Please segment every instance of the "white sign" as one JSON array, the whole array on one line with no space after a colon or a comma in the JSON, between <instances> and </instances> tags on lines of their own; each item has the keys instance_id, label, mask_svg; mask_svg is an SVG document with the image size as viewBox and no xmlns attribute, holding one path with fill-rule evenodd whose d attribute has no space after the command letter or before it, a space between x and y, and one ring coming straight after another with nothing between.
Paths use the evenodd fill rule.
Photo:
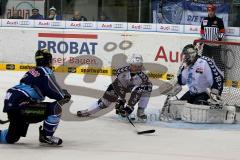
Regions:
<instances>
[{"instance_id":1,"label":"white sign","mask_svg":"<svg viewBox=\"0 0 240 160\"><path fill-rule=\"evenodd\" d=\"M184 28L184 33L196 34L200 34L200 28L202 27L195 25L185 25Z\"/></svg>"},{"instance_id":2,"label":"white sign","mask_svg":"<svg viewBox=\"0 0 240 160\"><path fill-rule=\"evenodd\" d=\"M65 28L65 21L61 21L49 20L35 20L34 26L40 28Z\"/></svg>"},{"instance_id":3,"label":"white sign","mask_svg":"<svg viewBox=\"0 0 240 160\"><path fill-rule=\"evenodd\" d=\"M38 49L48 48L53 55L54 59L53 61L54 65L78 66L89 65L94 66L97 68L111 67L116 64L111 63L116 62L122 64L121 60L126 58L123 56L129 56L133 53L139 53L143 56L144 62L162 65L166 66L169 73L173 73L177 72L178 68L177 66L181 63L181 53L182 49L185 45L193 42L194 40L199 38L199 36L195 34L182 34L174 33L170 34L149 32L147 33L126 31L110 31L106 32L101 30L75 30L39 28L32 29L26 28L15 28L1 28L0 37L0 61L4 63L25 63L30 64L34 63L34 52ZM240 37L232 37L231 41L239 42ZM118 57L122 55L122 59ZM158 73L158 66L156 71Z\"/></svg>"},{"instance_id":4,"label":"white sign","mask_svg":"<svg viewBox=\"0 0 240 160\"><path fill-rule=\"evenodd\" d=\"M226 35L231 36L240 36L240 28L236 27L227 27L225 30Z\"/></svg>"},{"instance_id":5,"label":"white sign","mask_svg":"<svg viewBox=\"0 0 240 160\"><path fill-rule=\"evenodd\" d=\"M157 24L157 31L160 32L166 32L179 33L183 33L183 25L179 25L165 24Z\"/></svg>"},{"instance_id":6,"label":"white sign","mask_svg":"<svg viewBox=\"0 0 240 160\"><path fill-rule=\"evenodd\" d=\"M77 30L55 29L42 28L42 29L34 28L30 30L26 28L16 28L14 29L10 28L2 28L3 32L0 32L0 61L10 63L34 63L34 52L38 49L48 48L54 56L54 65L80 66L85 65L92 65L100 68L113 66L112 62L121 60L121 58L116 60L116 55L128 56L134 53L139 53L143 56L145 63L154 63L166 66L169 70L169 72L175 72L177 66L180 62L181 53L182 47L196 39L196 35L190 36L189 35L177 34L165 35L167 34L149 32L147 33L126 31L109 31L107 32L99 30Z\"/></svg>"},{"instance_id":7,"label":"white sign","mask_svg":"<svg viewBox=\"0 0 240 160\"><path fill-rule=\"evenodd\" d=\"M156 32L156 26L157 28L156 24L146 23L128 23L128 30L131 31L139 31L152 32Z\"/></svg>"},{"instance_id":8,"label":"white sign","mask_svg":"<svg viewBox=\"0 0 240 160\"><path fill-rule=\"evenodd\" d=\"M73 29L97 29L97 27L96 22L82 21L66 21L66 28Z\"/></svg>"},{"instance_id":9,"label":"white sign","mask_svg":"<svg viewBox=\"0 0 240 160\"><path fill-rule=\"evenodd\" d=\"M34 27L34 21L30 20L26 20L12 19L2 19L2 26L5 27Z\"/></svg>"},{"instance_id":10,"label":"white sign","mask_svg":"<svg viewBox=\"0 0 240 160\"><path fill-rule=\"evenodd\" d=\"M97 29L102 30L127 30L128 26L127 27L127 23L115 22L97 22Z\"/></svg>"}]
</instances>

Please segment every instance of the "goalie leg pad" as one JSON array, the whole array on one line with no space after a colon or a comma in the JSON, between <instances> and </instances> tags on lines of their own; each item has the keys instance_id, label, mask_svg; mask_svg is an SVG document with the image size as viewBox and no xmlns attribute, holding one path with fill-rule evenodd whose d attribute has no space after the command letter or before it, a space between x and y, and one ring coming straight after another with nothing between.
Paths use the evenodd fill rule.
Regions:
<instances>
[{"instance_id":1,"label":"goalie leg pad","mask_svg":"<svg viewBox=\"0 0 240 160\"><path fill-rule=\"evenodd\" d=\"M168 111L168 115L170 115L170 118L177 120L177 119L181 119L182 111L184 107L187 103L187 101L175 100L170 100L169 103L169 107L167 113Z\"/></svg>"},{"instance_id":2,"label":"goalie leg pad","mask_svg":"<svg viewBox=\"0 0 240 160\"><path fill-rule=\"evenodd\" d=\"M204 105L197 105L186 103L186 104L183 108L181 118L183 121L193 123L226 123L230 124L235 122L235 119L236 111L234 106L216 106L216 107Z\"/></svg>"}]
</instances>

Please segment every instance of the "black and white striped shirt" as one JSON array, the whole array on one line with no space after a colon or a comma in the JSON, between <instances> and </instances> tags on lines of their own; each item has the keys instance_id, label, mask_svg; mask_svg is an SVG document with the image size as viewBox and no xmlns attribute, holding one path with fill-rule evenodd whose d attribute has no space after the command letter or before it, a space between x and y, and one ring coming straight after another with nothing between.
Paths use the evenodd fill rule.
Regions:
<instances>
[{"instance_id":1,"label":"black and white striped shirt","mask_svg":"<svg viewBox=\"0 0 240 160\"><path fill-rule=\"evenodd\" d=\"M203 39L206 40L214 41L218 40L216 41L221 41L223 39L225 31L224 27L223 20L215 16L216 17L209 18L211 17L205 17L201 24L201 29L200 33Z\"/></svg>"}]
</instances>

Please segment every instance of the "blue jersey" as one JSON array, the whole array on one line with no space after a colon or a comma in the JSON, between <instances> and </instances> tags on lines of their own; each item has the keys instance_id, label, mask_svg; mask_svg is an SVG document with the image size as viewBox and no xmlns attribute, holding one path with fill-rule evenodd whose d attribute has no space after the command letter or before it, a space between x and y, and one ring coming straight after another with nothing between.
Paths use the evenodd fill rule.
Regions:
<instances>
[{"instance_id":1,"label":"blue jersey","mask_svg":"<svg viewBox=\"0 0 240 160\"><path fill-rule=\"evenodd\" d=\"M61 88L57 83L54 76L53 72L50 68L46 67L37 67L37 68L29 70L23 77L20 81L20 84L17 85L11 88L7 91L7 94L5 99L4 112L6 112L19 106L20 103L26 100L35 101L35 102L39 102L44 100L46 96L50 98L58 101L63 99L64 98L64 94Z\"/></svg>"}]
</instances>

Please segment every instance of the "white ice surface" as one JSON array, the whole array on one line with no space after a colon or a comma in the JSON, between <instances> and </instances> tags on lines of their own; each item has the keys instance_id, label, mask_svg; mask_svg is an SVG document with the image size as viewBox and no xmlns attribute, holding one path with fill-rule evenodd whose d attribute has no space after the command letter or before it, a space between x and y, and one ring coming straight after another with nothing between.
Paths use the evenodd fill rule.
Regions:
<instances>
[{"instance_id":1,"label":"white ice surface","mask_svg":"<svg viewBox=\"0 0 240 160\"><path fill-rule=\"evenodd\" d=\"M156 129L156 133L152 135L137 135L134 131L133 127L124 120L117 117L112 110L112 112L100 118L84 122L71 122L61 121L60 125L55 135L62 137L64 141L63 146L57 148L40 146L38 142L38 127L40 124L30 125L27 138L23 138L16 144L12 145L0 144L0 160L66 160L94 160L98 159L103 160L192 160L240 160L240 128L239 124L229 125L196 125L178 122L174 123L167 123L154 120L149 121L145 124L140 123L136 123L137 127L144 129ZM22 76L24 72L14 72L0 71L0 102L2 107L6 90L17 83ZM81 75L70 75L65 82L67 84L89 87L102 90L105 90L108 85L108 81L106 76L100 76L95 83L86 83L82 80L77 80L77 78L82 79ZM83 109L97 99L74 95L71 111L74 112L79 109ZM164 96L150 98L148 113L158 115L164 100ZM5 119L7 115L0 113L1 119ZM0 129L4 129L8 125L1 125Z\"/></svg>"}]
</instances>

